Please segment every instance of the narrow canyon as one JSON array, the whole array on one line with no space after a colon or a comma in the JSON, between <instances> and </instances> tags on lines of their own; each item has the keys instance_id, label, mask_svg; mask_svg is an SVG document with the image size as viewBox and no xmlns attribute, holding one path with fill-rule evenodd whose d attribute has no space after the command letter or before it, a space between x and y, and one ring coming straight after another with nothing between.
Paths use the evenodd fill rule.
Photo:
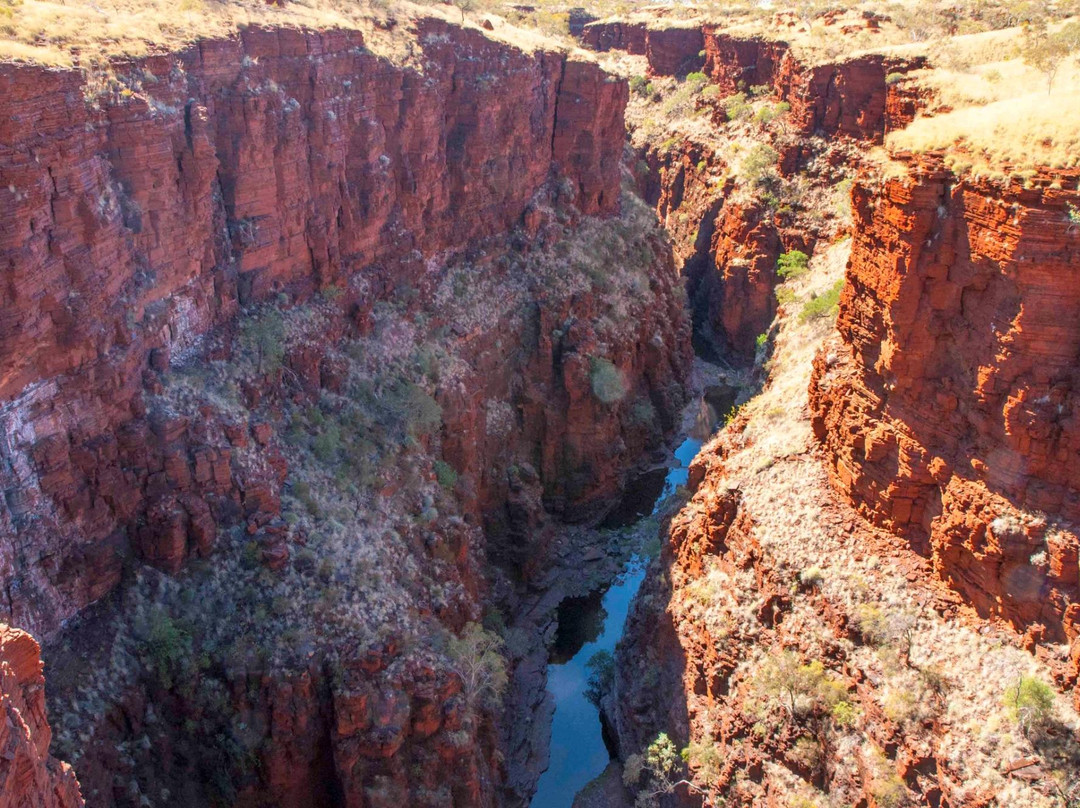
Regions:
<instances>
[{"instance_id":1,"label":"narrow canyon","mask_svg":"<svg viewBox=\"0 0 1080 808\"><path fill-rule=\"evenodd\" d=\"M946 15L929 3L522 5L498 2L209 2L0 0L0 808L507 806L513 808L991 808L1075 808L1080 802L1080 135L1066 114L1080 92L1080 8L959 3Z\"/></svg>"}]
</instances>

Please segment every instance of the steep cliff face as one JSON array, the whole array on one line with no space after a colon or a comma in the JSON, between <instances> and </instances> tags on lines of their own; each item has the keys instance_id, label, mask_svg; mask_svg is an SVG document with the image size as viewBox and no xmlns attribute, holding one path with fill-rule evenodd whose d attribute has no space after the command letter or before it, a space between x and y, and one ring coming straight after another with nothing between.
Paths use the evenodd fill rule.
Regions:
<instances>
[{"instance_id":1,"label":"steep cliff face","mask_svg":"<svg viewBox=\"0 0 1080 808\"><path fill-rule=\"evenodd\" d=\"M4 607L17 624L45 633L117 584L124 558L134 554L173 570L187 553L206 553L227 510L260 514L270 473L240 470L227 442L208 439L202 426L148 415L143 380L148 371L182 363L199 353L208 333L230 321L241 306L283 295L298 301L364 273L371 289L361 308L420 278L426 259L520 225L537 192L556 171L572 187L576 205L587 215L616 209L625 84L609 81L596 66L543 52L531 56L430 19L416 24L422 56L416 67L401 68L366 51L359 33L248 29L234 40L202 42L183 52L114 65L120 82L98 88L78 72L7 65L0 68L0 158L5 178L0 254L7 273L0 336L6 488L19 493L0 506L0 568L10 595ZM530 115L505 101L526 99Z\"/></svg>"},{"instance_id":2,"label":"steep cliff face","mask_svg":"<svg viewBox=\"0 0 1080 808\"><path fill-rule=\"evenodd\" d=\"M649 76L683 76L692 71L703 70L720 89L721 95L728 95L757 86L768 86L780 100L791 104L791 123L799 134L841 135L881 142L883 134L911 123L924 100L916 89L898 79L926 65L925 58L905 58L871 54L848 59L813 63L800 56L783 40L727 33L724 26L711 24L696 27L656 26L605 20L585 26L580 38L584 47L597 51L620 50L647 57Z\"/></svg>"},{"instance_id":3,"label":"steep cliff face","mask_svg":"<svg viewBox=\"0 0 1080 808\"><path fill-rule=\"evenodd\" d=\"M599 52L622 50L634 55L647 56L649 76L682 76L700 69L703 62L702 52L704 42L701 26L654 26L647 23L615 20L605 20L586 24L578 36L585 48Z\"/></svg>"},{"instance_id":4,"label":"steep cliff face","mask_svg":"<svg viewBox=\"0 0 1080 808\"><path fill-rule=\"evenodd\" d=\"M842 61L809 65L802 62L783 41L735 37L716 27L706 26L704 30L705 71L726 95L741 88L764 85L771 87L780 99L791 104L791 118L798 131L807 135L817 132L843 135L880 142L885 132L902 127L913 120L918 107L918 96L890 76L900 76L924 66L924 60L896 58L873 54Z\"/></svg>"},{"instance_id":5,"label":"steep cliff face","mask_svg":"<svg viewBox=\"0 0 1080 808\"><path fill-rule=\"evenodd\" d=\"M3 759L0 763L0 805L4 808L77 808L84 805L75 776L70 766L51 757L49 751L52 733L46 717L43 673L39 646L29 634L0 624L0 707L3 717L0 727L0 747L4 750Z\"/></svg>"},{"instance_id":6,"label":"steep cliff face","mask_svg":"<svg viewBox=\"0 0 1080 808\"><path fill-rule=\"evenodd\" d=\"M591 64L541 50L530 55L434 19L414 20L414 62L402 66L371 53L358 32L246 29L234 39L203 41L182 52L116 63L105 77L11 65L0 66L0 162L5 176L0 262L6 273L0 327L3 487L11 493L0 507L0 575L9 619L48 637L52 709L64 716L56 743L94 805L182 804L391 806L495 803L508 764L500 755L497 688L477 683L471 642L494 642L491 632L475 634L498 565L526 583L547 567L548 521L595 516L613 499L633 464L675 428L691 356L684 296L667 245L650 212L620 190L627 86ZM498 681L499 654L489 654L484 675Z\"/></svg>"},{"instance_id":7,"label":"steep cliff face","mask_svg":"<svg viewBox=\"0 0 1080 808\"><path fill-rule=\"evenodd\" d=\"M1080 303L1080 235L1067 213L1077 200L1076 175L1037 175L1026 183L1000 185L953 176L935 160L908 162L906 176L888 180L879 188L859 184L854 193L856 223L853 250L838 320L839 339L817 358L812 393L815 429L828 454L832 483L871 520L909 538L918 549L931 555L937 572L985 614L999 615L1039 637L1062 638L1062 617L1078 597L1077 527L1080 516L1080 480L1074 460L1080 444L1075 414L1080 326L1064 314Z\"/></svg>"},{"instance_id":8,"label":"steep cliff face","mask_svg":"<svg viewBox=\"0 0 1080 808\"><path fill-rule=\"evenodd\" d=\"M623 50L634 55L645 55L648 47L648 28L644 22L599 21L587 24L583 27L580 36L583 46L591 50L602 52L613 50Z\"/></svg>"}]
</instances>

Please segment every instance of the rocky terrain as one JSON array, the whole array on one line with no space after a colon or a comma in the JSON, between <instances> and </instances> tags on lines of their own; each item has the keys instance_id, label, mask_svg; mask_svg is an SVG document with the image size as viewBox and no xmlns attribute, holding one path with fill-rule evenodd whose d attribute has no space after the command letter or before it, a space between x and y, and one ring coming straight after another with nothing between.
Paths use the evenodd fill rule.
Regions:
<instances>
[{"instance_id":1,"label":"rocky terrain","mask_svg":"<svg viewBox=\"0 0 1080 808\"><path fill-rule=\"evenodd\" d=\"M52 711L61 714L56 746L76 766L89 804L443 804L490 804L502 778L494 711L505 675L497 634L478 625L486 603L546 568L546 522L589 518L615 499L625 473L677 425L689 363L688 320L668 247L649 212L619 190L626 85L558 52L525 53L432 17L415 21L416 63L400 64L366 50L362 33L256 29L176 53L114 65L115 77L99 89L84 73L8 65L5 74L6 265L5 390L5 586L8 620L48 638ZM529 114L504 102L528 98Z\"/></svg>"},{"instance_id":2,"label":"rocky terrain","mask_svg":"<svg viewBox=\"0 0 1080 808\"><path fill-rule=\"evenodd\" d=\"M1080 790L1080 550L1075 393L1080 341L1080 172L1070 110L1080 86L1078 23L1067 8L905 4L587 8L486 2L441 6L229 3L179 9L168 24L157 0L55 8L44 0L0 1L0 585L1 806L366 806L527 805L547 762L553 699L544 687L561 602L600 591L660 537L614 658L588 682L614 760L574 805L861 807L1075 806ZM662 464L709 383L737 401L690 467L688 481L629 532L602 522L638 470Z\"/></svg>"}]
</instances>

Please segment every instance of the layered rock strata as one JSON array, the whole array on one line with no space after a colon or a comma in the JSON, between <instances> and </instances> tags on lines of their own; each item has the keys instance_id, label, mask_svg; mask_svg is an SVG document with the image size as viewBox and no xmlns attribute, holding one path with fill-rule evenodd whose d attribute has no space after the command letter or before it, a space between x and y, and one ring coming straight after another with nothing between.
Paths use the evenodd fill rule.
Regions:
<instances>
[{"instance_id":1,"label":"layered rock strata","mask_svg":"<svg viewBox=\"0 0 1080 808\"><path fill-rule=\"evenodd\" d=\"M955 176L936 159L906 161L904 175L878 183L865 180L853 192L855 218L853 250L841 303L837 339L817 357L811 393L815 430L828 455L832 484L874 522L910 539L915 547L931 556L938 573L984 614L1001 616L1040 639L1076 638L1075 603L1079 595L1077 526L1080 515L1080 479L1076 462L1080 441L1075 417L1080 328L1066 313L1080 305L1080 236L1068 213L1078 201L1075 173L1040 173L1026 181L995 182Z\"/></svg>"}]
</instances>

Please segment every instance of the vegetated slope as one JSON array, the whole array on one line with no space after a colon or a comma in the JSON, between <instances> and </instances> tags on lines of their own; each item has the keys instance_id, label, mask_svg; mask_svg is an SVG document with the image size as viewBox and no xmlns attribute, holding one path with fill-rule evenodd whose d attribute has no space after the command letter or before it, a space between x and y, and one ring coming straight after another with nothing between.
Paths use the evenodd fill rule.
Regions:
<instances>
[{"instance_id":1,"label":"vegetated slope","mask_svg":"<svg viewBox=\"0 0 1080 808\"><path fill-rule=\"evenodd\" d=\"M342 292L341 313L362 318L397 287L420 284L430 259L518 226L556 165L583 213L611 213L618 205L621 112L626 90L591 65L550 53L532 56L429 20L417 30L431 64L430 75L395 67L367 53L358 34L250 30L240 39L209 42L174 56L153 57L128 68L129 86L85 102L83 73L3 65L5 118L4 259L9 269L1 347L6 358L0 390L6 401L7 485L22 492L0 515L4 535L20 537L3 558L8 577L19 567L20 594L9 606L17 623L44 633L115 586L128 548L168 569L212 542L216 520L206 496L235 502L249 519L260 510L259 495L225 455L185 431L153 425L169 418L146 408L144 373L161 371L199 355L206 333L231 321L241 307L276 298L303 300L333 285ZM529 99L536 114L525 118L499 101L509 95ZM124 528L141 519L138 536Z\"/></svg>"},{"instance_id":2,"label":"vegetated slope","mask_svg":"<svg viewBox=\"0 0 1080 808\"><path fill-rule=\"evenodd\" d=\"M829 336L831 315L808 296L838 290L848 247L843 241L814 260L810 274L794 282L773 349L766 386L702 452L690 473L691 498L669 521L661 563L651 573L633 612L606 707L618 728L627 781L646 795L682 795L687 801L744 805L1058 805L1057 787L1070 788L1077 768L1075 736L1080 722L1067 697L1055 694L1068 648L1047 643L1033 656L1009 627L986 622L958 595L937 580L931 565L898 536L872 527L828 484L827 465L816 450L807 397L811 357ZM663 749L687 751L665 770Z\"/></svg>"},{"instance_id":3,"label":"vegetated slope","mask_svg":"<svg viewBox=\"0 0 1080 808\"><path fill-rule=\"evenodd\" d=\"M650 48L644 56L625 55L605 46L604 65L630 77L632 93L627 115L639 160L639 188L657 210L672 236L690 290L698 336L719 354L746 359L753 356L758 338L767 329L775 314L776 259L792 249L810 253L817 239L829 240L847 224L848 188L870 145L881 142L885 132L911 121L926 99L901 78L925 64L922 57L887 57L877 53L833 59L778 39L788 31L778 16L771 36L716 24L672 25L657 20L645 29ZM691 71L670 69L657 62L667 50L692 53ZM839 17L823 23L836 37L858 38ZM584 41L608 22L585 26ZM697 35L694 44L684 43L688 31Z\"/></svg>"},{"instance_id":4,"label":"vegetated slope","mask_svg":"<svg viewBox=\"0 0 1080 808\"><path fill-rule=\"evenodd\" d=\"M0 229L8 317L0 330L5 459L0 554L7 620L47 635L51 708L60 753L73 762L90 804L380 805L493 804L503 775L497 719L507 672L499 635L479 625L491 584L507 588L546 570L545 521L601 513L640 454L661 444L675 426L690 358L685 305L668 246L649 212L619 190L626 86L590 64L548 50L529 54L437 19L407 20L415 62L404 67L370 52L358 32L248 28L239 35L133 61L115 61L104 84L83 71L0 64L5 207Z\"/></svg>"}]
</instances>

